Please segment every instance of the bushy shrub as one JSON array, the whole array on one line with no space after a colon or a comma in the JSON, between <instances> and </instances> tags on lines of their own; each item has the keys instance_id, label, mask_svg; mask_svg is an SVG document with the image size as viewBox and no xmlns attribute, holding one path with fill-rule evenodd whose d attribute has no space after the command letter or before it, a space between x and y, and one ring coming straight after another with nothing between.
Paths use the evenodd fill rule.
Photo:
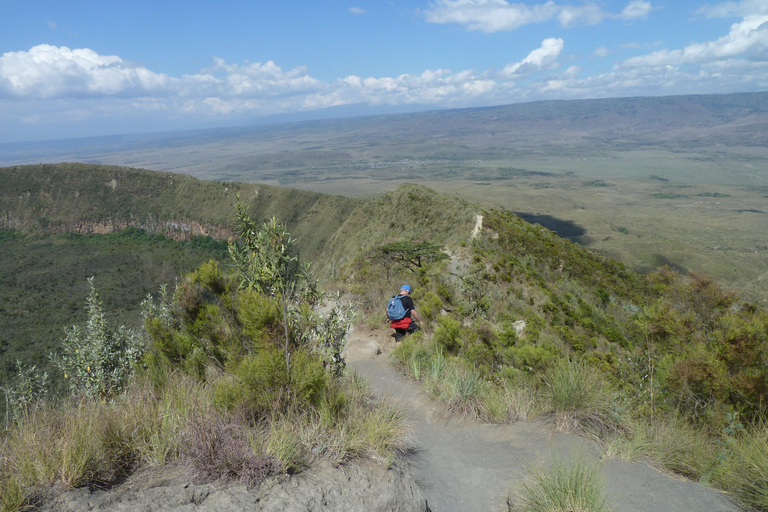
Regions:
<instances>
[{"instance_id":1,"label":"bushy shrub","mask_svg":"<svg viewBox=\"0 0 768 512\"><path fill-rule=\"evenodd\" d=\"M215 259L210 259L191 274L191 278L193 282L202 285L216 295L221 295L227 290L227 283L224 275Z\"/></svg>"},{"instance_id":2,"label":"bushy shrub","mask_svg":"<svg viewBox=\"0 0 768 512\"><path fill-rule=\"evenodd\" d=\"M418 311L422 319L426 322L432 322L439 315L443 305L441 298L435 293L430 291L425 294L418 302Z\"/></svg>"},{"instance_id":3,"label":"bushy shrub","mask_svg":"<svg viewBox=\"0 0 768 512\"><path fill-rule=\"evenodd\" d=\"M238 293L237 300L238 307L237 312L239 320L243 326L243 333L257 345L262 344L273 336L279 328L281 317L280 305L277 300L266 296L254 290L243 290Z\"/></svg>"},{"instance_id":4,"label":"bushy shrub","mask_svg":"<svg viewBox=\"0 0 768 512\"><path fill-rule=\"evenodd\" d=\"M449 352L454 353L460 348L460 337L461 325L458 321L446 316L440 316L437 321L438 325L435 330L433 340L434 338L435 343L442 347Z\"/></svg>"},{"instance_id":5,"label":"bushy shrub","mask_svg":"<svg viewBox=\"0 0 768 512\"><path fill-rule=\"evenodd\" d=\"M219 383L215 392L217 401L230 410L236 410L255 420L290 408L319 407L328 380L322 362L315 356L304 350L296 350L291 355L290 374L282 351L275 347L266 347L253 356L246 357L230 368L235 379Z\"/></svg>"},{"instance_id":6,"label":"bushy shrub","mask_svg":"<svg viewBox=\"0 0 768 512\"><path fill-rule=\"evenodd\" d=\"M710 352L704 344L699 343L689 346L671 366L665 383L678 407L695 418L701 417L712 404L726 399L729 388L727 372L724 363Z\"/></svg>"},{"instance_id":7,"label":"bushy shrub","mask_svg":"<svg viewBox=\"0 0 768 512\"><path fill-rule=\"evenodd\" d=\"M68 330L61 346L61 354L54 354L50 356L53 363L68 381L71 394L105 398L113 396L122 389L133 372L134 366L141 358L145 350L145 342L137 332L121 326L116 330L109 328L92 278L88 278L90 290L86 303L88 318L85 327L73 326Z\"/></svg>"}]
</instances>

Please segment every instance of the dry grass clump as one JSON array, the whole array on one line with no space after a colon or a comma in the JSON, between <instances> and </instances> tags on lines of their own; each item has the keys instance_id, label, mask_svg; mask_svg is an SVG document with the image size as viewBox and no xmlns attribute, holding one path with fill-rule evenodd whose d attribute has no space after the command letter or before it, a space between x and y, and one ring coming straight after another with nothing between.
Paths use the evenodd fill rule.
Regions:
<instances>
[{"instance_id":1,"label":"dry grass clump","mask_svg":"<svg viewBox=\"0 0 768 512\"><path fill-rule=\"evenodd\" d=\"M748 509L760 511L768 511L768 422L762 421L740 432L725 445L725 449L721 456L723 467L721 473L715 480L721 487L732 490L737 499Z\"/></svg>"},{"instance_id":2,"label":"dry grass clump","mask_svg":"<svg viewBox=\"0 0 768 512\"><path fill-rule=\"evenodd\" d=\"M186 437L188 442L185 451L185 457L193 465L198 477L203 480L215 480L219 479L236 480L249 485L256 485L278 470L277 462L265 453L261 445L253 440L252 434L240 424L227 422L222 416L210 410L194 415L191 419Z\"/></svg>"},{"instance_id":3,"label":"dry grass clump","mask_svg":"<svg viewBox=\"0 0 768 512\"><path fill-rule=\"evenodd\" d=\"M271 474L299 472L321 457L340 463L362 457L372 457L390 462L409 445L410 428L401 410L387 403L373 403L365 386L355 376L329 380L317 407L290 408L254 420L253 416L231 413L215 405L213 390L217 382L205 383L183 374L173 373L163 387L136 384L110 404L91 400L67 402L56 408L44 407L27 416L7 432L0 446L0 510L9 512L22 510L53 488L65 489L90 484L108 484L142 465L160 465L177 460L187 461L201 480L226 479L255 485Z\"/></svg>"},{"instance_id":4,"label":"dry grass clump","mask_svg":"<svg viewBox=\"0 0 768 512\"><path fill-rule=\"evenodd\" d=\"M596 464L588 461L579 456L571 461L556 459L543 469L530 469L519 494L520 505L510 506L510 511L515 510L530 512L603 512L608 511L602 477Z\"/></svg>"},{"instance_id":5,"label":"dry grass clump","mask_svg":"<svg viewBox=\"0 0 768 512\"><path fill-rule=\"evenodd\" d=\"M569 361L561 358L543 374L543 396L547 403L547 409L554 414L555 425L560 431L574 433L587 433L601 439L605 438L611 433L625 428L622 418L612 409L612 389L600 372L581 361Z\"/></svg>"}]
</instances>

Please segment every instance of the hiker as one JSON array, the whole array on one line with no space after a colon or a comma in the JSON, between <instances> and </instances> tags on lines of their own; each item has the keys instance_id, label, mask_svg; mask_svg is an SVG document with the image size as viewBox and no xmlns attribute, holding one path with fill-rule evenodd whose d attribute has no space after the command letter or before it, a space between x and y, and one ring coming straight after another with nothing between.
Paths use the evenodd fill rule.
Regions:
<instances>
[{"instance_id":1,"label":"hiker","mask_svg":"<svg viewBox=\"0 0 768 512\"><path fill-rule=\"evenodd\" d=\"M412 319L421 322L419 315L414 308L414 304L410 294L411 289L409 285L403 285L398 294L390 299L387 309L388 319L391 321L390 326L396 331L392 334L396 341L400 341L404 336L420 330L420 326Z\"/></svg>"}]
</instances>

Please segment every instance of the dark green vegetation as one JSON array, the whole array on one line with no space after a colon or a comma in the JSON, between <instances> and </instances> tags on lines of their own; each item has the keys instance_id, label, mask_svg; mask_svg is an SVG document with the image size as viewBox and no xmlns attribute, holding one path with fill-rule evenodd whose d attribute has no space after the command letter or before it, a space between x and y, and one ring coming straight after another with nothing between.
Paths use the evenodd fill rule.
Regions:
<instances>
[{"instance_id":1,"label":"dark green vegetation","mask_svg":"<svg viewBox=\"0 0 768 512\"><path fill-rule=\"evenodd\" d=\"M16 361L50 371L47 355L57 350L67 326L84 321L83 305L88 289L86 279L93 276L111 320L118 324L134 327L139 326L138 305L147 293L155 292L160 283L169 283L211 258L221 259L226 256L226 243L214 241L211 237L193 237L189 240L175 241L160 235L151 235L135 228L127 228L121 232L102 235L26 235L8 230L0 230L0 382L8 382L16 372Z\"/></svg>"}]
</instances>

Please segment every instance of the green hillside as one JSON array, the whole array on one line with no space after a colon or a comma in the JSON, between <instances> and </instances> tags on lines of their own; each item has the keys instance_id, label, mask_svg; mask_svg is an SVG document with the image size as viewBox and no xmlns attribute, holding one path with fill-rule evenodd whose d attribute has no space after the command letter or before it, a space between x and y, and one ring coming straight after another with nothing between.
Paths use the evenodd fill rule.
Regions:
<instances>
[{"instance_id":1,"label":"green hillside","mask_svg":"<svg viewBox=\"0 0 768 512\"><path fill-rule=\"evenodd\" d=\"M211 258L222 260L226 257L226 244L234 226L234 204L238 195L248 202L257 222L273 216L286 223L308 259L316 260L357 203L347 198L259 185L205 182L187 176L110 166L79 164L59 164L0 168L0 369L0 383L8 382L15 371L16 360L49 371L48 355L55 351L64 334L64 328L84 320L83 302L87 291L86 279L92 276L108 311L118 325L139 326L139 303L149 292L155 293L162 283L171 283Z\"/></svg>"},{"instance_id":2,"label":"green hillside","mask_svg":"<svg viewBox=\"0 0 768 512\"><path fill-rule=\"evenodd\" d=\"M186 239L193 235L208 235L225 240L232 235L234 216L232 207L238 195L250 205L257 220L273 216L286 223L291 231L301 239L301 251L311 258L320 253L331 235L346 218L357 201L348 198L260 185L203 181L184 175L148 171L123 167L64 163L0 168L0 226L33 234L78 232L84 234L116 231L129 226L179 239Z\"/></svg>"},{"instance_id":3,"label":"green hillside","mask_svg":"<svg viewBox=\"0 0 768 512\"><path fill-rule=\"evenodd\" d=\"M343 423L356 399L366 402L355 379L338 388L343 369L340 352L343 317L336 308L327 318L315 315L313 285L295 266L299 256L281 252L292 243L264 222L273 215L285 224L304 260L312 260L323 290L339 291L345 313L358 312L358 321L373 330L390 330L382 312L387 299L404 283L410 284L423 329L399 343L391 360L423 385L428 394L452 413L490 422L508 422L542 413L559 429L589 435L622 456L651 458L669 470L730 490L759 510L767 510L765 484L768 466L764 451L768 396L768 313L699 273L680 274L665 266L644 276L506 211L478 206L412 183L377 198L361 200L255 185L203 182L179 176L128 169L64 164L2 170L0 269L3 372L7 378L14 358L42 364L47 351L56 350L59 327L83 322L84 279L93 274L108 314L129 324L138 317L138 301L161 284L180 279L176 294L153 301L140 366L149 386L169 392L176 386L196 386L211 418L244 422L244 432L276 432L274 424L319 422L337 433L361 432ZM222 243L208 237L194 237L180 225L194 225L204 232L265 242L242 253L244 265L231 267ZM271 459L260 450L258 476L280 460L284 471L300 468L295 459ZM91 361L72 355L81 382L91 382ZM234 226L237 196L248 206L249 222ZM329 456L345 461L359 453L348 446L328 449ZM287 254L280 264L247 265L249 258ZM138 396L125 399L128 407L155 394L138 390ZM78 234L95 226L112 233L101 235ZM354 405L361 421L371 415L365 407ZM278 282L290 268L296 281ZM391 455L396 438L380 451ZM91 396L109 397L108 391L95 389ZM243 272L256 284L245 289Z\"/></svg>"}]
</instances>

